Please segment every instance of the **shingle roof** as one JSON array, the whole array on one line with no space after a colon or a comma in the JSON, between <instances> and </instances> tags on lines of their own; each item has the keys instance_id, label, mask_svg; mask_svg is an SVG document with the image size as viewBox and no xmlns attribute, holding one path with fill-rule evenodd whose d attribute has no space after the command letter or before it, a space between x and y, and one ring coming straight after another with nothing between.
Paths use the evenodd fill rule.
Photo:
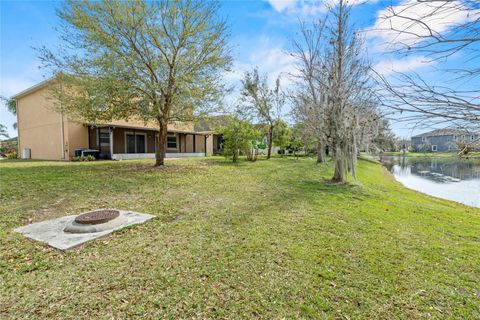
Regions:
<instances>
[{"instance_id":1,"label":"shingle roof","mask_svg":"<svg viewBox=\"0 0 480 320\"><path fill-rule=\"evenodd\" d=\"M472 132L469 132L465 130L457 129L437 129L432 131L417 135L412 137L412 138L423 137L441 136L460 135L465 135L472 134Z\"/></svg>"},{"instance_id":2,"label":"shingle roof","mask_svg":"<svg viewBox=\"0 0 480 320\"><path fill-rule=\"evenodd\" d=\"M201 119L195 123L194 130L197 131L214 131L220 127L225 126L229 123L230 119L230 115L218 115L216 116L212 116L205 118Z\"/></svg>"}]
</instances>

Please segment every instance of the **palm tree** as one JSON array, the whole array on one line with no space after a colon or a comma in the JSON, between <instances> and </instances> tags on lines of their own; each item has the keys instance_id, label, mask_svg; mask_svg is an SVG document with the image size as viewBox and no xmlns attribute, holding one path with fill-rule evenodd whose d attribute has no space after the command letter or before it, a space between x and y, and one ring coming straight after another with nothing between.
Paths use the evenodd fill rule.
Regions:
<instances>
[{"instance_id":1,"label":"palm tree","mask_svg":"<svg viewBox=\"0 0 480 320\"><path fill-rule=\"evenodd\" d=\"M1 124L0 125L0 136L2 136L8 138L9 138L8 131L7 132L7 127Z\"/></svg>"},{"instance_id":2,"label":"palm tree","mask_svg":"<svg viewBox=\"0 0 480 320\"><path fill-rule=\"evenodd\" d=\"M9 112L10 112L14 115L16 115L16 101L3 96L0 96L0 100L1 100L4 102L5 106ZM16 121L13 125L13 129L17 129L17 125Z\"/></svg>"}]
</instances>

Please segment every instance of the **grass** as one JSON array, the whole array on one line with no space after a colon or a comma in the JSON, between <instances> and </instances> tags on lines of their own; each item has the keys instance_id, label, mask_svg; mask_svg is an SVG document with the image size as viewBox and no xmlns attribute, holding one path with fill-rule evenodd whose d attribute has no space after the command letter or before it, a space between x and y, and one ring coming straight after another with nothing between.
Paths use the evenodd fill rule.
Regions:
<instances>
[{"instance_id":1,"label":"grass","mask_svg":"<svg viewBox=\"0 0 480 320\"><path fill-rule=\"evenodd\" d=\"M153 169L151 161L76 163L0 161L0 318L36 319L123 318L290 318L363 319L477 318L480 314L480 210L423 195L402 187L379 165L363 159L358 167L359 181L344 185L331 185L327 180L332 174L330 166L319 166L309 159L278 158L234 165L220 158L170 161L164 170ZM80 212L100 207L116 207L154 214L157 218L145 224L125 229L71 251L61 252L12 232L14 228L28 223Z\"/></svg>"}]
</instances>

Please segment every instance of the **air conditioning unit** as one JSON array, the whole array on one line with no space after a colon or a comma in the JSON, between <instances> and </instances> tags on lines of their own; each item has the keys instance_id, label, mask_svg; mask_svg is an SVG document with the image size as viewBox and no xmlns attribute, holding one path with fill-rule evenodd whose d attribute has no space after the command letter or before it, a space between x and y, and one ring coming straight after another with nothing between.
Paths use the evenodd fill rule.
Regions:
<instances>
[{"instance_id":1,"label":"air conditioning unit","mask_svg":"<svg viewBox=\"0 0 480 320\"><path fill-rule=\"evenodd\" d=\"M29 148L23 148L22 153L22 159L30 159L31 157L31 149Z\"/></svg>"}]
</instances>

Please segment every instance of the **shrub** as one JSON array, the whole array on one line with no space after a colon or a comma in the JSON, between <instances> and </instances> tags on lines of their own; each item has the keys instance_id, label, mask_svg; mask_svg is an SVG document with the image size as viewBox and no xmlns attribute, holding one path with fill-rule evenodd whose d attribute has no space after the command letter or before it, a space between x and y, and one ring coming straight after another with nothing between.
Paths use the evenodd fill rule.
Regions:
<instances>
[{"instance_id":1,"label":"shrub","mask_svg":"<svg viewBox=\"0 0 480 320\"><path fill-rule=\"evenodd\" d=\"M255 141L259 138L260 134L256 128L249 122L241 119L237 117L230 120L229 124L221 129L221 132L225 141L223 151L225 156L232 156L233 162L236 162L240 154L243 153L248 155L250 154L249 160L253 160L256 159L255 152L258 156L258 150L253 150L257 148Z\"/></svg>"},{"instance_id":2,"label":"shrub","mask_svg":"<svg viewBox=\"0 0 480 320\"><path fill-rule=\"evenodd\" d=\"M10 151L5 154L8 160L9 159L17 159L18 157L18 155L16 151Z\"/></svg>"},{"instance_id":3,"label":"shrub","mask_svg":"<svg viewBox=\"0 0 480 320\"><path fill-rule=\"evenodd\" d=\"M82 162L87 161L92 161L96 160L94 156L90 155L86 155L88 156L78 156L72 157L71 161L78 161Z\"/></svg>"},{"instance_id":4,"label":"shrub","mask_svg":"<svg viewBox=\"0 0 480 320\"><path fill-rule=\"evenodd\" d=\"M8 153L17 152L17 146L14 144L9 143L9 144L1 146L0 149L0 156L2 156L6 157Z\"/></svg>"}]
</instances>

